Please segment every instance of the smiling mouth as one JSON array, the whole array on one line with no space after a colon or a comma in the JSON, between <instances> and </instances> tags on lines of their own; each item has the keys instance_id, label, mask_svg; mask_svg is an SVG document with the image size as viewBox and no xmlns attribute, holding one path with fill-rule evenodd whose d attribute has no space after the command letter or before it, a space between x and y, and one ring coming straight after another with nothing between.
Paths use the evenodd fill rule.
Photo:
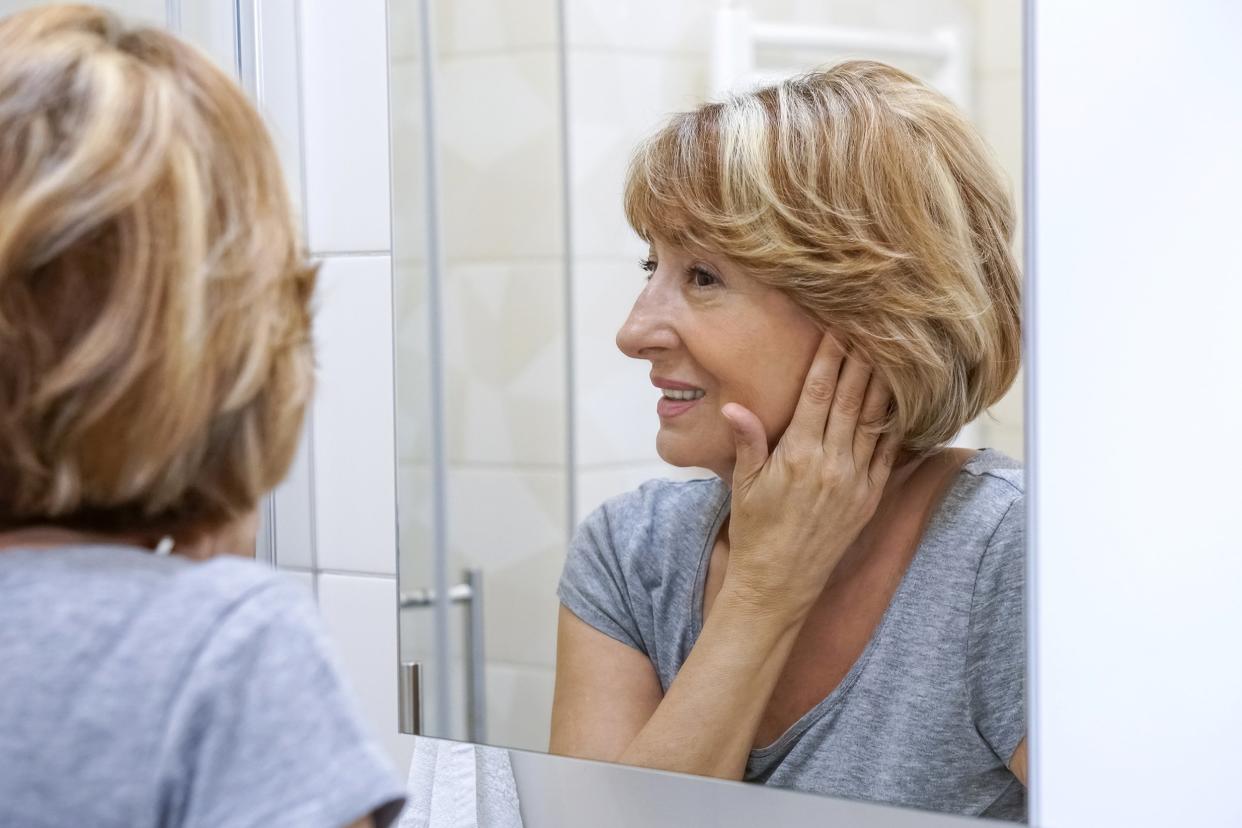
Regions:
<instances>
[{"instance_id":1,"label":"smiling mouth","mask_svg":"<svg viewBox=\"0 0 1242 828\"><path fill-rule=\"evenodd\" d=\"M691 401L699 399L705 396L705 391L701 389L684 390L670 389L661 389L663 398L675 401Z\"/></svg>"}]
</instances>

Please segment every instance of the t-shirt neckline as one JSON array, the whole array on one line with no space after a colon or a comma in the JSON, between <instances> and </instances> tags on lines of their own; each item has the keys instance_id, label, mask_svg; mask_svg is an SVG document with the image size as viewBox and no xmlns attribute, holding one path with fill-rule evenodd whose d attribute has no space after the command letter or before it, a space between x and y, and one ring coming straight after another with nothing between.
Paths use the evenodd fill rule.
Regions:
<instances>
[{"instance_id":1,"label":"t-shirt neckline","mask_svg":"<svg viewBox=\"0 0 1242 828\"><path fill-rule=\"evenodd\" d=\"M833 690L788 727L778 738L766 746L750 749L746 775L752 776L753 764L782 754L813 725L841 704L860 676L885 633L895 609L904 599L911 580L910 575L922 558L926 539L939 527L944 507L961 484L964 474L990 450L984 447L962 465L952 483L940 499L885 611L863 650L842 679ZM710 523L701 547L690 611L691 625L690 648L696 643L702 631L705 584L712 549L721 526L730 512L731 490L722 479L716 483L721 490L714 520Z\"/></svg>"}]
</instances>

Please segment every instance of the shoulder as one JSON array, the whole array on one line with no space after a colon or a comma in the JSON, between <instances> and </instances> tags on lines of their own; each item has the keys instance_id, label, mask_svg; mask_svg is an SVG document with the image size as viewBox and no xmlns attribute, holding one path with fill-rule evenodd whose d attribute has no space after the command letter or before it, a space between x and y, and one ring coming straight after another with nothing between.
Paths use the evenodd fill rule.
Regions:
<instances>
[{"instance_id":1,"label":"shoulder","mask_svg":"<svg viewBox=\"0 0 1242 828\"><path fill-rule=\"evenodd\" d=\"M0 577L22 577L23 593L34 598L47 593L61 596L64 583L71 582L76 605L87 606L97 621L93 629L106 630L111 622L133 634L132 621L152 618L155 630L177 629L184 637L196 628L207 629L236 606L260 594L273 594L275 603L297 602L296 588L280 579L274 571L250 560L229 556L198 562L174 556L162 557L137 547L92 545L63 547L49 550L14 550L4 556ZM157 619L167 615L168 627L161 627Z\"/></svg>"},{"instance_id":2,"label":"shoulder","mask_svg":"<svg viewBox=\"0 0 1242 828\"><path fill-rule=\"evenodd\" d=\"M948 530L959 540L990 541L1003 525L1022 527L1025 504L1024 470L1019 462L998 451L986 449L979 452L964 465L955 484L945 499L943 510Z\"/></svg>"},{"instance_id":3,"label":"shoulder","mask_svg":"<svg viewBox=\"0 0 1242 828\"><path fill-rule=\"evenodd\" d=\"M615 550L662 547L665 541L691 537L707 530L728 502L730 489L718 478L682 481L653 479L630 491L610 498L589 515L582 525L599 540Z\"/></svg>"},{"instance_id":4,"label":"shoulder","mask_svg":"<svg viewBox=\"0 0 1242 828\"><path fill-rule=\"evenodd\" d=\"M625 525L646 519L695 515L705 510L720 505L728 494L728 489L720 479L714 478L679 481L652 478L635 489L615 496L605 501L595 512L615 524Z\"/></svg>"}]
</instances>

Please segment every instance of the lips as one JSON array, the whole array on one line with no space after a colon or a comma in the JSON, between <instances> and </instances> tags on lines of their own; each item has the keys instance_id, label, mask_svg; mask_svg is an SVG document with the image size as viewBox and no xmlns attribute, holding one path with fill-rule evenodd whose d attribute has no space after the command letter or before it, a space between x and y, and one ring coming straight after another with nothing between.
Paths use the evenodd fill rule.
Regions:
<instances>
[{"instance_id":1,"label":"lips","mask_svg":"<svg viewBox=\"0 0 1242 828\"><path fill-rule=\"evenodd\" d=\"M701 401L702 397L690 400L676 400L661 396L657 404L657 413L663 419L669 419L683 414L698 405Z\"/></svg>"},{"instance_id":2,"label":"lips","mask_svg":"<svg viewBox=\"0 0 1242 828\"><path fill-rule=\"evenodd\" d=\"M690 410L702 400L706 394L705 390L690 383L663 377L652 376L651 380L653 385L662 390L662 395L657 404L657 412L662 419L667 419L678 416Z\"/></svg>"}]
</instances>

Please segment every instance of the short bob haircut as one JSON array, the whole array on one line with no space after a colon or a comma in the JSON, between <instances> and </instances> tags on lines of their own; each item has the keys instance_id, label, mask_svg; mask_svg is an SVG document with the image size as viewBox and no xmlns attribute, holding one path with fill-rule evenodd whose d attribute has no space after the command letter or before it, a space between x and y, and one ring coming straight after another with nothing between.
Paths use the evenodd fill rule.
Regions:
<instances>
[{"instance_id":1,"label":"short bob haircut","mask_svg":"<svg viewBox=\"0 0 1242 828\"><path fill-rule=\"evenodd\" d=\"M24 12L0 22L0 529L50 524L88 531L198 536L246 515L284 475L295 451L313 380L309 304L316 272L304 259L276 154L259 116L236 85L204 55L160 30L127 28L109 12L82 6L62 6Z\"/></svg>"},{"instance_id":2,"label":"short bob haircut","mask_svg":"<svg viewBox=\"0 0 1242 828\"><path fill-rule=\"evenodd\" d=\"M1002 397L1013 381L1021 361L1020 272L1011 249L1015 220L1008 188L979 134L947 99L907 73L876 61L852 61L679 114L637 149L625 187L626 217L640 236L725 255L762 283L781 289L816 320L866 357L892 385L895 403L891 424L909 451L921 452L949 442L963 426Z\"/></svg>"}]
</instances>

